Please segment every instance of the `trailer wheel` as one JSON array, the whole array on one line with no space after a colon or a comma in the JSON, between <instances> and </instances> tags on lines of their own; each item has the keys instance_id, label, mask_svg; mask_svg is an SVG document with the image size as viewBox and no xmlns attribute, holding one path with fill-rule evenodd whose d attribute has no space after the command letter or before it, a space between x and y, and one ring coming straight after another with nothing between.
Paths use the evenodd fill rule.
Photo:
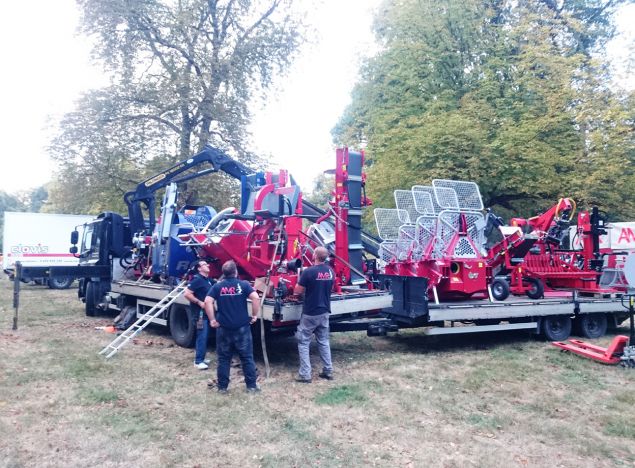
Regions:
<instances>
[{"instance_id":1,"label":"trailer wheel","mask_svg":"<svg viewBox=\"0 0 635 468\"><path fill-rule=\"evenodd\" d=\"M85 312L86 316L95 316L97 313L97 306L99 302L99 298L100 288L95 282L89 281L86 286L85 297Z\"/></svg>"},{"instance_id":2,"label":"trailer wheel","mask_svg":"<svg viewBox=\"0 0 635 468\"><path fill-rule=\"evenodd\" d=\"M196 335L196 328L195 323L191 317L191 313L190 308L180 304L175 304L170 308L169 322L169 326L172 337L176 344L183 347L190 348L194 346Z\"/></svg>"},{"instance_id":3,"label":"trailer wheel","mask_svg":"<svg viewBox=\"0 0 635 468\"><path fill-rule=\"evenodd\" d=\"M554 315L552 316L547 316L542 318L542 332L546 339L550 341L561 341L565 340L570 336L572 327L572 321L570 317L566 315Z\"/></svg>"},{"instance_id":4,"label":"trailer wheel","mask_svg":"<svg viewBox=\"0 0 635 468\"><path fill-rule=\"evenodd\" d=\"M73 278L54 277L48 279L48 285L50 289L59 289L57 290L67 289L71 286L74 280Z\"/></svg>"},{"instance_id":5,"label":"trailer wheel","mask_svg":"<svg viewBox=\"0 0 635 468\"><path fill-rule=\"evenodd\" d=\"M497 278L491 283L490 287L492 294L493 298L498 301L503 301L509 296L510 292L510 285L506 280L501 278Z\"/></svg>"},{"instance_id":6,"label":"trailer wheel","mask_svg":"<svg viewBox=\"0 0 635 468\"><path fill-rule=\"evenodd\" d=\"M588 314L582 314L578 316L576 320L577 329L581 336L592 339L598 338L606 334L608 325L607 316L603 313L592 313Z\"/></svg>"},{"instance_id":7,"label":"trailer wheel","mask_svg":"<svg viewBox=\"0 0 635 468\"><path fill-rule=\"evenodd\" d=\"M544 294L544 287L543 282L536 278L524 278L523 281L529 283L529 288L526 292L527 296L532 299L539 299L543 298Z\"/></svg>"}]
</instances>

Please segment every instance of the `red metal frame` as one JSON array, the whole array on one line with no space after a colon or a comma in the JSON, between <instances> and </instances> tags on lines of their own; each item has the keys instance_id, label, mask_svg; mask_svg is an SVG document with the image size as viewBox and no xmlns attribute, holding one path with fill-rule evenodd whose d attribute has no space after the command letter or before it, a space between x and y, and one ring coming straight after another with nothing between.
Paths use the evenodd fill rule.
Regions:
<instances>
[{"instance_id":1,"label":"red metal frame","mask_svg":"<svg viewBox=\"0 0 635 468\"><path fill-rule=\"evenodd\" d=\"M549 239L549 231L555 226L558 221L567 223L572 220L575 210L575 202L567 198L563 198L546 212L539 216L525 220L518 218L512 219L512 225L519 226L531 226L532 232L540 237L535 245L539 252L526 255L522 264L515 266L507 265L510 273L510 290L512 294L519 295L525 294L533 287L526 279L531 278L539 280L543 284L545 291L574 290L584 294L609 294L621 292L613 288L602 288L599 283L600 273L591 267L591 260L595 258L592 235L591 219L588 211L580 211L578 215L578 235L582 237L583 251L562 250Z\"/></svg>"}]
</instances>

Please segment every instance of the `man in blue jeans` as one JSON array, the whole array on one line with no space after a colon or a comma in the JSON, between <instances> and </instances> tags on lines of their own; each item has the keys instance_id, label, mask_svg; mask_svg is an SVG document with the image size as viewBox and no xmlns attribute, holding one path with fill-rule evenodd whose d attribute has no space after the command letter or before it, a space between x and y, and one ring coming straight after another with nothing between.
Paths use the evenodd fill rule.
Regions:
<instances>
[{"instance_id":1,"label":"man in blue jeans","mask_svg":"<svg viewBox=\"0 0 635 468\"><path fill-rule=\"evenodd\" d=\"M295 380L301 383L311 383L312 379L310 357L310 350L311 336L315 334L319 354L324 367L318 377L329 380L333 380L333 371L329 339L329 332L330 298L335 276L333 271L326 262L329 254L326 248L320 246L314 250L314 265L303 271L294 290L295 294L300 295L304 294L304 301L302 315L296 333L300 363L299 372Z\"/></svg>"},{"instance_id":2,"label":"man in blue jeans","mask_svg":"<svg viewBox=\"0 0 635 468\"><path fill-rule=\"evenodd\" d=\"M196 327L196 335L195 356L194 365L200 370L204 370L208 369L210 360L205 358L207 347L209 328L209 323L206 315L204 312L204 303L207 293L215 282L215 280L209 278L210 268L206 261L201 259L197 261L196 266L197 272L193 277L184 292L184 297L190 302L191 316L195 323Z\"/></svg>"},{"instance_id":3,"label":"man in blue jeans","mask_svg":"<svg viewBox=\"0 0 635 468\"><path fill-rule=\"evenodd\" d=\"M216 329L217 369L218 393L227 393L230 377L230 364L233 353L237 352L240 358L248 392L260 392L256 382L257 377L255 364L253 356L253 346L250 325L256 322L260 308L259 296L247 281L237 279L237 268L235 262L230 260L224 263L222 267L223 279L214 285L209 292L205 300L205 309L210 321L210 325ZM251 317L247 308L247 299L251 299Z\"/></svg>"}]
</instances>

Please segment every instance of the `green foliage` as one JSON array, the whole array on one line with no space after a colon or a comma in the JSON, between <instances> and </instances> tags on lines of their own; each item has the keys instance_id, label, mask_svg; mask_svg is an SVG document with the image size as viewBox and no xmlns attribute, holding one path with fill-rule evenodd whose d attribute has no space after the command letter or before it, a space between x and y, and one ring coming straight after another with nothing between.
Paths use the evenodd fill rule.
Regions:
<instances>
[{"instance_id":1,"label":"green foliage","mask_svg":"<svg viewBox=\"0 0 635 468\"><path fill-rule=\"evenodd\" d=\"M314 179L313 190L305 197L308 201L325 210L327 210L329 206L329 202L332 198L332 194L334 186L334 177L331 175L325 174L321 174Z\"/></svg>"},{"instance_id":2,"label":"green foliage","mask_svg":"<svg viewBox=\"0 0 635 468\"><path fill-rule=\"evenodd\" d=\"M107 209L120 211L122 195L143 180L199 151L207 144L223 148L246 165L256 165L258 159L246 149L248 143L249 105L254 98L263 95L275 75L284 71L291 62L302 39L300 22L292 13L289 0L258 0L245 2L192 0L177 2L154 0L79 0L82 13L81 32L94 40L94 57L102 63L111 83L107 88L87 92L78 103L75 111L64 116L58 134L51 146L52 156L59 165L57 179L51 190L52 209L70 212L96 212ZM183 203L212 203L221 207L234 201L230 195L235 192L235 182L221 176L189 183Z\"/></svg>"},{"instance_id":3,"label":"green foliage","mask_svg":"<svg viewBox=\"0 0 635 468\"><path fill-rule=\"evenodd\" d=\"M635 150L633 131L633 97L613 90L604 63L595 58L612 35L611 16L619 2L563 2L559 8L547 1L516 2L467 0L423 1L407 0L403 2L385 1L375 22L375 33L383 49L363 66L362 77L353 92L353 101L332 132L337 143L356 146L367 140L368 189L377 206L393 206L392 190L419 184L428 185L434 177L477 181L486 205L503 208L515 214L530 215L553 204L560 196L572 196L581 206L597 204L617 217L631 218L635 203L635 180L632 167Z\"/></svg>"}]
</instances>

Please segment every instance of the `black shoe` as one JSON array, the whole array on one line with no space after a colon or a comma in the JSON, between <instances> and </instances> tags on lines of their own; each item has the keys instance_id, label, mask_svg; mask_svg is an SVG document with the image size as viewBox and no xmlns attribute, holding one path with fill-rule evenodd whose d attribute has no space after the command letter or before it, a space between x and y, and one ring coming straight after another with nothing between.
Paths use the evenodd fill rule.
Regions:
<instances>
[{"instance_id":1,"label":"black shoe","mask_svg":"<svg viewBox=\"0 0 635 468\"><path fill-rule=\"evenodd\" d=\"M298 376L294 377L296 382L308 384L312 382L312 379L310 378L304 378L298 375Z\"/></svg>"},{"instance_id":2,"label":"black shoe","mask_svg":"<svg viewBox=\"0 0 635 468\"><path fill-rule=\"evenodd\" d=\"M333 380L334 378L332 372L328 372L322 371L319 375L320 378L328 380Z\"/></svg>"},{"instance_id":3,"label":"black shoe","mask_svg":"<svg viewBox=\"0 0 635 468\"><path fill-rule=\"evenodd\" d=\"M246 389L247 393L260 393L261 391L261 389L257 386L255 387L250 387Z\"/></svg>"},{"instance_id":4,"label":"black shoe","mask_svg":"<svg viewBox=\"0 0 635 468\"><path fill-rule=\"evenodd\" d=\"M217 391L218 394L224 394L222 395L228 394L228 389L224 388L218 388Z\"/></svg>"}]
</instances>

